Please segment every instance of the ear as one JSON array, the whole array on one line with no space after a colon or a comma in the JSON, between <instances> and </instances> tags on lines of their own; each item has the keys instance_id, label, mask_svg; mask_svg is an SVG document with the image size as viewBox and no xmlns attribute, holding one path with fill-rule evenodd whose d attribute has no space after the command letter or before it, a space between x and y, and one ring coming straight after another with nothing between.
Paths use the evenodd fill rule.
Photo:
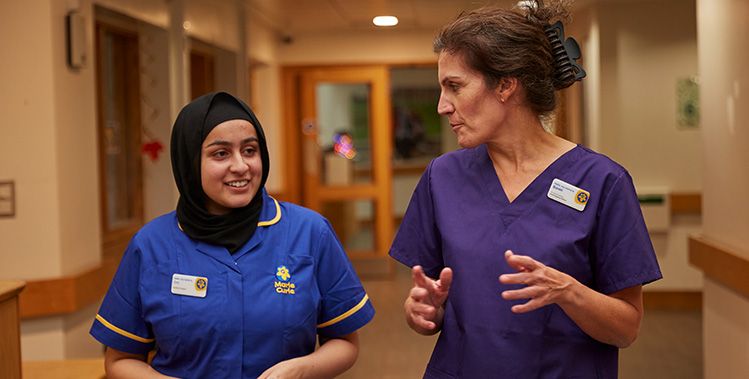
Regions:
<instances>
[{"instance_id":1,"label":"ear","mask_svg":"<svg viewBox=\"0 0 749 379\"><path fill-rule=\"evenodd\" d=\"M512 97L517 90L519 85L518 79L513 77L505 77L501 78L495 90L496 95L500 102L504 103L505 102Z\"/></svg>"}]
</instances>

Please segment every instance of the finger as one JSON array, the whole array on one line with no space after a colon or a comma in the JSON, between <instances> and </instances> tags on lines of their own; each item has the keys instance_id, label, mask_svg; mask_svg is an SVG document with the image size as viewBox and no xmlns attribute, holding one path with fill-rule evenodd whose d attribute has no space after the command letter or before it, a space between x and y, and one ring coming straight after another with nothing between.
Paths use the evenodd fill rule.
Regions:
<instances>
[{"instance_id":1,"label":"finger","mask_svg":"<svg viewBox=\"0 0 749 379\"><path fill-rule=\"evenodd\" d=\"M512 274L503 274L499 276L499 281L503 284L524 284L526 285L532 283L532 275L524 272Z\"/></svg>"},{"instance_id":2,"label":"finger","mask_svg":"<svg viewBox=\"0 0 749 379\"><path fill-rule=\"evenodd\" d=\"M412 318L413 324L421 328L428 330L434 330L437 326L435 322L426 319L422 316L418 315L414 315Z\"/></svg>"},{"instance_id":3,"label":"finger","mask_svg":"<svg viewBox=\"0 0 749 379\"><path fill-rule=\"evenodd\" d=\"M438 289L445 294L447 294L451 285L453 277L453 273L450 267L446 267L441 271L439 280L437 283Z\"/></svg>"},{"instance_id":4,"label":"finger","mask_svg":"<svg viewBox=\"0 0 749 379\"><path fill-rule=\"evenodd\" d=\"M533 299L523 304L514 305L511 309L513 313L526 313L537 309L545 305L543 302L537 299Z\"/></svg>"},{"instance_id":5,"label":"finger","mask_svg":"<svg viewBox=\"0 0 749 379\"><path fill-rule=\"evenodd\" d=\"M437 308L431 305L422 303L417 303L412 305L411 312L428 320L434 320L437 314Z\"/></svg>"},{"instance_id":6,"label":"finger","mask_svg":"<svg viewBox=\"0 0 749 379\"><path fill-rule=\"evenodd\" d=\"M412 278L414 285L419 287L426 288L431 288L430 283L431 279L426 276L424 272L422 266L417 265L412 268Z\"/></svg>"},{"instance_id":7,"label":"finger","mask_svg":"<svg viewBox=\"0 0 749 379\"><path fill-rule=\"evenodd\" d=\"M505 258L509 265L515 269L519 271L532 271L539 267L540 263L533 259L527 256L514 254L510 249L505 252Z\"/></svg>"},{"instance_id":8,"label":"finger","mask_svg":"<svg viewBox=\"0 0 749 379\"><path fill-rule=\"evenodd\" d=\"M422 287L412 287L412 288L409 293L409 297L410 297L415 301L420 303L427 299L429 297L429 293L427 289Z\"/></svg>"},{"instance_id":9,"label":"finger","mask_svg":"<svg viewBox=\"0 0 749 379\"><path fill-rule=\"evenodd\" d=\"M506 300L533 299L537 298L543 295L544 290L542 288L535 286L527 287L515 290L506 290L501 293L502 298Z\"/></svg>"}]
</instances>

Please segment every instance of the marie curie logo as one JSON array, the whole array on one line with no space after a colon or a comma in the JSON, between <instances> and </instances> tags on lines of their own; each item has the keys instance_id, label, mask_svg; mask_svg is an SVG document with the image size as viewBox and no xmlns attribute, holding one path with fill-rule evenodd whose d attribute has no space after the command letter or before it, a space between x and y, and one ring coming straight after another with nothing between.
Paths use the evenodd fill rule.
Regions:
<instances>
[{"instance_id":1,"label":"marie curie logo","mask_svg":"<svg viewBox=\"0 0 749 379\"><path fill-rule=\"evenodd\" d=\"M295 295L296 285L290 281L291 277L291 273L287 267L282 265L282 266L277 267L276 276L275 274L277 280L274 283L275 292L282 294Z\"/></svg>"}]
</instances>

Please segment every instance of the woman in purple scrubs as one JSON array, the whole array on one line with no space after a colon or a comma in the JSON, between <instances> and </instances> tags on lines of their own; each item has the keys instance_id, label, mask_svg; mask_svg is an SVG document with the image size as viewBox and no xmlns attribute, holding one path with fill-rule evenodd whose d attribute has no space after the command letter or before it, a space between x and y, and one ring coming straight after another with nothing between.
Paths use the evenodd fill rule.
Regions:
<instances>
[{"instance_id":1,"label":"woman in purple scrubs","mask_svg":"<svg viewBox=\"0 0 749 379\"><path fill-rule=\"evenodd\" d=\"M546 132L540 120L555 110L555 91L567 87L585 75L574 60L580 56L573 40L565 40L559 20L568 18L567 10L557 5L508 10L484 8L466 13L443 28L433 44L438 56L441 95L437 111L448 119L462 149L433 159L420 180L391 249L390 256L411 267L414 284L404 304L408 325L421 335L440 334L424 378L617 378L618 349L629 346L636 338L643 313L641 286L662 277L640 210L632 179L625 169L607 157Z\"/></svg>"}]
</instances>

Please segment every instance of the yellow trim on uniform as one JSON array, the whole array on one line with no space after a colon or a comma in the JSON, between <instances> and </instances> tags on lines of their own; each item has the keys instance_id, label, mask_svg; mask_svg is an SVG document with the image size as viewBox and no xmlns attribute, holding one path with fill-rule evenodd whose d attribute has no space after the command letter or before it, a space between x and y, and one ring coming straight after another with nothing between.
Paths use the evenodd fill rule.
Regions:
<instances>
[{"instance_id":1,"label":"yellow trim on uniform","mask_svg":"<svg viewBox=\"0 0 749 379\"><path fill-rule=\"evenodd\" d=\"M95 318L100 322L106 327L111 330L123 336L134 340L139 342L146 343L150 343L154 341L154 339L143 338L119 328L116 326L110 323L101 316L98 313Z\"/></svg>"},{"instance_id":2,"label":"yellow trim on uniform","mask_svg":"<svg viewBox=\"0 0 749 379\"><path fill-rule=\"evenodd\" d=\"M280 206L277 200L276 199L271 197L271 199L275 202L276 210L276 214L274 218L270 220L266 221L260 221L258 222L258 226L269 226L274 224L278 222L281 218L281 211Z\"/></svg>"},{"instance_id":3,"label":"yellow trim on uniform","mask_svg":"<svg viewBox=\"0 0 749 379\"><path fill-rule=\"evenodd\" d=\"M368 299L368 295L365 294L364 298L355 306L349 310L342 314L326 322L317 325L317 328L323 328L334 324L343 320L347 318L355 313L365 305Z\"/></svg>"}]
</instances>

